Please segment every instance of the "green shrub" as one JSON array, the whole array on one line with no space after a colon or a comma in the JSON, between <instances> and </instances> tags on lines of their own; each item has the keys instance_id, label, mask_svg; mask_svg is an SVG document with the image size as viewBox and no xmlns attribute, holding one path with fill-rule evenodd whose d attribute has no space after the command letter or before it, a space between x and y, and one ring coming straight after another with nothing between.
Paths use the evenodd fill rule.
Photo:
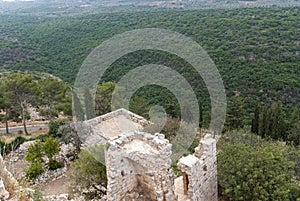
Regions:
<instances>
[{"instance_id":1,"label":"green shrub","mask_svg":"<svg viewBox=\"0 0 300 201\"><path fill-rule=\"evenodd\" d=\"M232 200L250 201L263 200L281 201L284 200L293 200L293 194L299 193L299 188L296 193L295 187L296 183L292 179L294 175L293 171L294 163L285 157L282 151L282 146L278 143L273 143L265 143L264 146L255 146L247 145L242 143L230 144L225 145L218 155L218 177L220 186L225 189L223 193L228 196Z\"/></svg>"},{"instance_id":2,"label":"green shrub","mask_svg":"<svg viewBox=\"0 0 300 201\"><path fill-rule=\"evenodd\" d=\"M1 114L0 115L0 122L3 123L5 122L5 115Z\"/></svg>"},{"instance_id":3,"label":"green shrub","mask_svg":"<svg viewBox=\"0 0 300 201\"><path fill-rule=\"evenodd\" d=\"M60 150L59 141L56 139L52 137L47 137L49 138L46 138L44 143L42 147L42 150L44 154L48 157L49 161L51 161L54 155L56 155Z\"/></svg>"},{"instance_id":4,"label":"green shrub","mask_svg":"<svg viewBox=\"0 0 300 201\"><path fill-rule=\"evenodd\" d=\"M0 153L3 155L5 144L4 142L0 140Z\"/></svg>"},{"instance_id":5,"label":"green shrub","mask_svg":"<svg viewBox=\"0 0 300 201\"><path fill-rule=\"evenodd\" d=\"M54 170L64 167L64 164L55 160L50 160L52 161L49 161L48 165L50 170Z\"/></svg>"},{"instance_id":6,"label":"green shrub","mask_svg":"<svg viewBox=\"0 0 300 201\"><path fill-rule=\"evenodd\" d=\"M17 137L11 142L7 144L3 142L0 142L0 146L1 154L7 154L11 152L12 150L16 150L20 145L26 141L25 137L19 136Z\"/></svg>"},{"instance_id":7,"label":"green shrub","mask_svg":"<svg viewBox=\"0 0 300 201\"><path fill-rule=\"evenodd\" d=\"M97 146L98 150L99 151L97 151L95 146L92 151L95 154L91 154L89 151L83 150L79 153L79 156L77 160L76 160L71 164L74 169L74 171L71 176L71 181L70 186L72 190L73 193L76 192L80 194L82 193L82 189L88 189L93 186L96 185L101 185L106 188L107 183L106 170L106 166L100 162L94 157L96 153L97 152L102 154L103 148L102 146ZM84 194L85 198L88 199L92 197L93 197L94 193L87 193L89 194ZM98 189L93 189L97 191L98 196L105 193L106 192L103 192Z\"/></svg>"},{"instance_id":8,"label":"green shrub","mask_svg":"<svg viewBox=\"0 0 300 201\"><path fill-rule=\"evenodd\" d=\"M20 136L16 137L10 144L10 146L11 146L13 150L17 149L20 145L26 141L26 139L24 137Z\"/></svg>"},{"instance_id":9,"label":"green shrub","mask_svg":"<svg viewBox=\"0 0 300 201\"><path fill-rule=\"evenodd\" d=\"M27 151L27 155L25 156L25 160L31 162L31 164L26 172L27 177L30 179L35 179L39 174L43 172L40 167L41 166L42 168L45 164L43 158L43 156L47 156L49 160L48 166L50 170L54 170L63 167L63 164L58 162L55 160L53 160L53 156L54 156L58 153L60 149L58 140L52 137L46 137L44 144L41 140L37 140L37 142L33 145L29 146L28 150Z\"/></svg>"},{"instance_id":10,"label":"green shrub","mask_svg":"<svg viewBox=\"0 0 300 201\"><path fill-rule=\"evenodd\" d=\"M30 180L36 179L39 175L45 171L43 167L43 166L42 162L38 161L34 161L36 162L30 164L30 165L25 171L27 178L32 179Z\"/></svg>"},{"instance_id":11,"label":"green shrub","mask_svg":"<svg viewBox=\"0 0 300 201\"><path fill-rule=\"evenodd\" d=\"M43 145L39 139L34 145L31 145L28 147L27 154L25 157L25 160L32 163L40 162L41 164L43 161L43 155L42 151L43 147L42 147Z\"/></svg>"},{"instance_id":12,"label":"green shrub","mask_svg":"<svg viewBox=\"0 0 300 201\"><path fill-rule=\"evenodd\" d=\"M56 120L50 121L48 125L49 127L49 135L55 137L59 137L60 139L61 135L61 134L58 133L58 131L59 127L64 125L69 121L65 119L61 120Z\"/></svg>"},{"instance_id":13,"label":"green shrub","mask_svg":"<svg viewBox=\"0 0 300 201\"><path fill-rule=\"evenodd\" d=\"M36 201L45 201L43 198L43 197L42 193L36 190L35 190L33 194L33 200Z\"/></svg>"},{"instance_id":14,"label":"green shrub","mask_svg":"<svg viewBox=\"0 0 300 201\"><path fill-rule=\"evenodd\" d=\"M39 112L40 115L48 118L58 117L59 112L57 110L45 109L41 109Z\"/></svg>"}]
</instances>

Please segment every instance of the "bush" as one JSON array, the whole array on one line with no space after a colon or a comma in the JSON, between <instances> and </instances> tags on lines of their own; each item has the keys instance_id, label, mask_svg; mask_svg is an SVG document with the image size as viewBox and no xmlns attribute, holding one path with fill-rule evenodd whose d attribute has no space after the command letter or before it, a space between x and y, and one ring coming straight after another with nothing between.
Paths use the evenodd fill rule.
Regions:
<instances>
[{"instance_id":1,"label":"bush","mask_svg":"<svg viewBox=\"0 0 300 201\"><path fill-rule=\"evenodd\" d=\"M49 127L49 135L53 137L59 137L59 138L62 136L60 135L62 134L58 133L59 127L64 125L69 121L65 119L61 120L56 120L50 121L48 125Z\"/></svg>"},{"instance_id":2,"label":"bush","mask_svg":"<svg viewBox=\"0 0 300 201\"><path fill-rule=\"evenodd\" d=\"M59 153L60 149L59 142L58 140L52 137L49 137L45 139L45 143L43 144L42 149L43 152L48 158L50 162L55 154Z\"/></svg>"},{"instance_id":3,"label":"bush","mask_svg":"<svg viewBox=\"0 0 300 201\"><path fill-rule=\"evenodd\" d=\"M25 160L31 162L30 167L26 170L26 174L29 179L34 179L40 174L44 171L43 166L45 165L44 163L43 156L47 156L49 160L49 161L48 165L50 170L54 170L63 167L63 164L58 162L55 160L53 160L53 156L54 156L58 153L60 149L58 140L52 137L47 137L49 138L46 138L44 143L43 143L39 140L33 145L29 146L28 150L27 151L27 155L25 156Z\"/></svg>"},{"instance_id":4,"label":"bush","mask_svg":"<svg viewBox=\"0 0 300 201\"><path fill-rule=\"evenodd\" d=\"M5 144L4 142L0 140L0 153L3 155Z\"/></svg>"},{"instance_id":5,"label":"bush","mask_svg":"<svg viewBox=\"0 0 300 201\"><path fill-rule=\"evenodd\" d=\"M15 138L12 142L7 144L1 141L0 142L0 148L1 154L7 154L11 152L12 150L16 150L20 145L26 141L25 137L19 136Z\"/></svg>"},{"instance_id":6,"label":"bush","mask_svg":"<svg viewBox=\"0 0 300 201\"><path fill-rule=\"evenodd\" d=\"M32 180L37 178L40 174L44 172L44 170L42 162L37 161L35 162L30 164L30 165L25 171L27 178L31 179Z\"/></svg>"},{"instance_id":7,"label":"bush","mask_svg":"<svg viewBox=\"0 0 300 201\"><path fill-rule=\"evenodd\" d=\"M71 176L71 186L70 186L73 193L77 193L81 194L82 193L82 189L88 189L96 185L100 185L104 187L106 187L107 183L106 170L106 166L97 160L89 151L83 150L79 153L79 158L72 163L72 167L74 168L74 172ZM94 189L94 192L89 193L84 195L87 199L93 197L92 195L94 195L96 190L98 196L103 195L105 192L98 189ZM98 150L103 151L103 147L101 146L97 146ZM95 152L96 149L94 147L93 152Z\"/></svg>"},{"instance_id":8,"label":"bush","mask_svg":"<svg viewBox=\"0 0 300 201\"><path fill-rule=\"evenodd\" d=\"M58 117L59 112L57 110L45 109L41 109L39 112L40 115L45 117L48 118Z\"/></svg>"},{"instance_id":9,"label":"bush","mask_svg":"<svg viewBox=\"0 0 300 201\"><path fill-rule=\"evenodd\" d=\"M54 170L64 167L64 164L55 160L50 160L52 161L49 161L48 165L50 170Z\"/></svg>"},{"instance_id":10,"label":"bush","mask_svg":"<svg viewBox=\"0 0 300 201\"><path fill-rule=\"evenodd\" d=\"M43 161L42 156L43 158L42 150L42 146L43 146L41 142L41 141L38 140L34 145L30 145L27 150L27 153L24 159L29 162L33 163L37 162L41 162L42 163Z\"/></svg>"},{"instance_id":11,"label":"bush","mask_svg":"<svg viewBox=\"0 0 300 201\"><path fill-rule=\"evenodd\" d=\"M234 144L226 144L218 156L218 174L219 184L224 190L224 194L228 196L232 200L252 201L261 200L270 200L274 201L289 200L295 200L292 195L300 192L295 189L296 183L292 181L294 173L293 172L294 163L288 160L284 155L279 144L277 143L267 143L263 146L252 146L241 143Z\"/></svg>"},{"instance_id":12,"label":"bush","mask_svg":"<svg viewBox=\"0 0 300 201\"><path fill-rule=\"evenodd\" d=\"M20 145L26 141L26 139L24 137L20 136L17 137L9 144L12 148L12 150L16 150Z\"/></svg>"}]
</instances>

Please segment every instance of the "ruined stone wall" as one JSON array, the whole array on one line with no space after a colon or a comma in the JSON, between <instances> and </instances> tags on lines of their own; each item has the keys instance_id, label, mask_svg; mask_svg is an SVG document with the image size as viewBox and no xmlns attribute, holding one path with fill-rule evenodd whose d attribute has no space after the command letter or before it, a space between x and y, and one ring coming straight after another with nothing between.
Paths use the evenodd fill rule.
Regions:
<instances>
[{"instance_id":1,"label":"ruined stone wall","mask_svg":"<svg viewBox=\"0 0 300 201\"><path fill-rule=\"evenodd\" d=\"M87 124L91 126L95 126L99 124L103 121L113 118L118 116L123 115L127 117L133 121L142 125L148 125L149 123L146 119L125 109L121 108L121 109L116 110L112 112L105 114L95 118L85 121L86 123Z\"/></svg>"},{"instance_id":2,"label":"ruined stone wall","mask_svg":"<svg viewBox=\"0 0 300 201\"><path fill-rule=\"evenodd\" d=\"M11 191L15 191L17 190L19 186L18 183L10 172L8 171L7 170L4 164L3 158L2 157L0 153L0 200L4 200L8 199L10 195L6 188L7 187L9 187Z\"/></svg>"},{"instance_id":3,"label":"ruined stone wall","mask_svg":"<svg viewBox=\"0 0 300 201\"><path fill-rule=\"evenodd\" d=\"M3 177L5 173L4 171L5 171L3 163L3 160L1 154L0 155L0 200L5 200L9 197L9 193L6 189L4 185L2 177Z\"/></svg>"},{"instance_id":4,"label":"ruined stone wall","mask_svg":"<svg viewBox=\"0 0 300 201\"><path fill-rule=\"evenodd\" d=\"M107 190L107 199L110 201L120 201L131 191L133 191L140 186L145 194L149 195L150 199L154 201L176 201L177 199L174 192L174 175L171 166L171 150L172 146L164 137L164 135L160 134L153 135L137 131L130 133L122 134L117 140L109 141L110 146L109 147L106 154L106 159L108 183Z\"/></svg>"},{"instance_id":5,"label":"ruined stone wall","mask_svg":"<svg viewBox=\"0 0 300 201\"><path fill-rule=\"evenodd\" d=\"M210 137L201 140L200 144L195 150L194 155L189 155L180 159L178 163L178 168L183 172L184 191L188 198L193 201L218 201L217 192L217 169L216 146L216 140Z\"/></svg>"}]
</instances>

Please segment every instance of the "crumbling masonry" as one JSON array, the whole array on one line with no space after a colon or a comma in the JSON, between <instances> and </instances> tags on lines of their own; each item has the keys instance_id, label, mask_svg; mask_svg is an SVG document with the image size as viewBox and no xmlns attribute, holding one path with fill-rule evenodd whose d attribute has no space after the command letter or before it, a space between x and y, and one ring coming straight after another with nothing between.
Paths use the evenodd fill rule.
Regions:
<instances>
[{"instance_id":1,"label":"crumbling masonry","mask_svg":"<svg viewBox=\"0 0 300 201\"><path fill-rule=\"evenodd\" d=\"M81 140L83 148L87 148L95 145L106 144L106 150L104 159L107 167L107 175L108 183L106 200L109 201L209 201L217 201L217 171L216 148L216 140L209 135L202 139L194 154L181 158L178 163L178 169L182 172L182 176L175 179L172 167L171 154L172 156L172 146L163 134L149 134L142 131L145 126L151 124L147 120L124 109L115 111L75 125L74 131ZM7 175L11 175L6 171L0 154L0 200L8 198L9 195L4 186L2 180Z\"/></svg>"},{"instance_id":2,"label":"crumbling masonry","mask_svg":"<svg viewBox=\"0 0 300 201\"><path fill-rule=\"evenodd\" d=\"M118 110L85 122L85 127L88 127L89 134L84 137L85 146L90 146L94 143L98 144L107 143L109 147L106 152L105 158L107 169L108 184L107 189L107 201L141 200L162 201L217 201L217 170L216 147L216 140L209 135L202 139L194 154L181 158L178 163L178 168L182 172L182 176L175 179L173 171L171 167L172 163L171 158L172 150L172 146L162 133L154 135L142 132L145 125L150 124L145 119L124 109ZM140 196L130 198L133 192L140 194Z\"/></svg>"}]
</instances>

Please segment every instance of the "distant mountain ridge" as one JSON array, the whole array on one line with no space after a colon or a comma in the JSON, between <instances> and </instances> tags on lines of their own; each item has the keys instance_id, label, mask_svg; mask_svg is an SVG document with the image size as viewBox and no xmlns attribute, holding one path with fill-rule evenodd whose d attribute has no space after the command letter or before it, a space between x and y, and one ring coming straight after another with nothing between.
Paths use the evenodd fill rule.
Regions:
<instances>
[{"instance_id":1,"label":"distant mountain ridge","mask_svg":"<svg viewBox=\"0 0 300 201\"><path fill-rule=\"evenodd\" d=\"M268 6L300 6L300 0L224 0L70 0L66 1L62 0L48 0L50 1L42 0L0 0L0 14L15 13L13 14L48 15L70 15L86 13L108 12L127 11L158 10L156 9L201 9L224 8L255 7Z\"/></svg>"}]
</instances>

